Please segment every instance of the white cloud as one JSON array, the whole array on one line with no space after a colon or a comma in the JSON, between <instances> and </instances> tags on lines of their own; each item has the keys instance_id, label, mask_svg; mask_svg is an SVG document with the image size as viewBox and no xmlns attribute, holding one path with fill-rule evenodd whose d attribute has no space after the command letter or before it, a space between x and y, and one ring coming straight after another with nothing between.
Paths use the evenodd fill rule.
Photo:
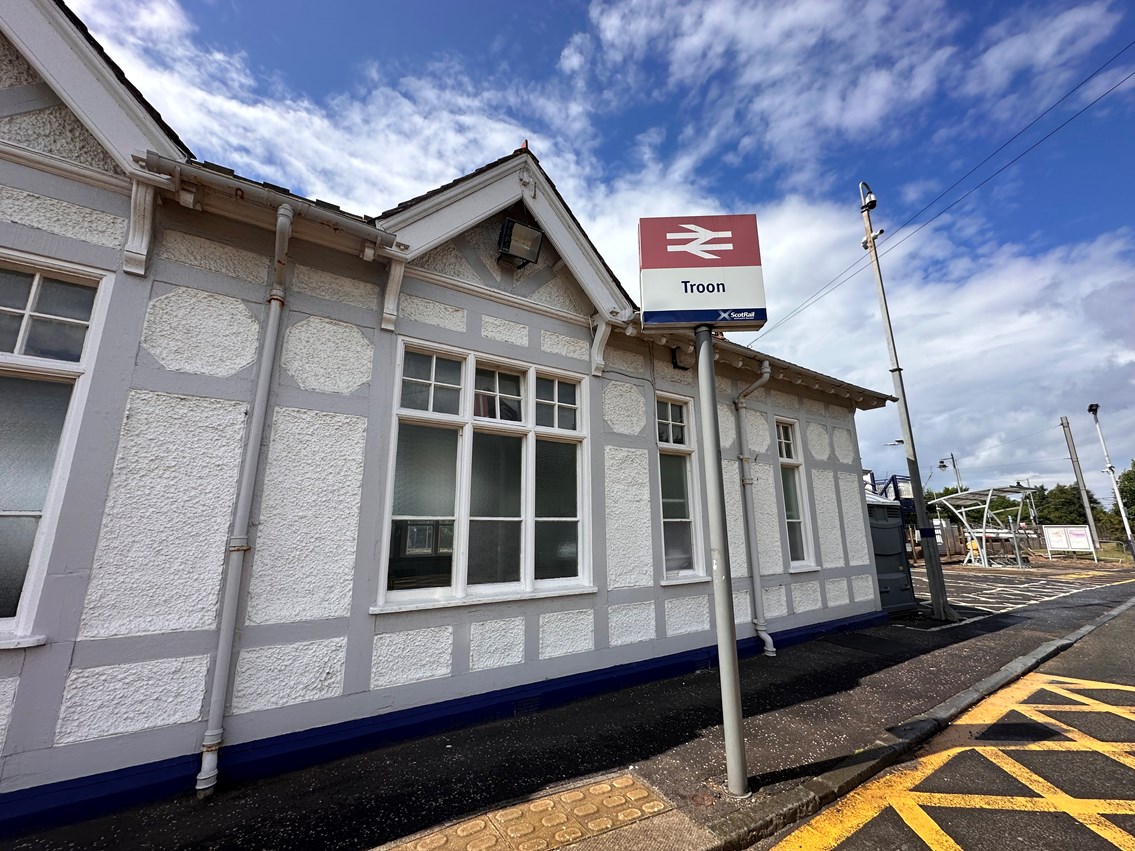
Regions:
<instances>
[{"instance_id":1,"label":"white cloud","mask_svg":"<svg viewBox=\"0 0 1135 851\"><path fill-rule=\"evenodd\" d=\"M369 65L355 89L319 100L256 75L244 57L204 45L187 12L173 0L79 0L76 10L128 75L197 153L243 173L372 214L495 160L527 139L625 288L637 295L637 218L675 212L758 211L772 321L864 257L853 193L838 204L823 199L829 150L880 135L900 138L936 98L979 99L969 120L979 130L1003 104L1049 99L1091 47L1118 25L1113 4L1094 2L1046 16L1015 14L991 30L976 50L959 41L963 20L945 0L916 3L886 0L859 7L836 0L801 0L792 4L722 0L680 5L660 0L604 0L591 4L589 32L563 35L557 75L543 80L476 74L456 58L422 64L413 74L394 78L380 65ZM1072 416L1086 470L1095 468L1086 402L1101 401L1117 466L1135 452L1135 335L1135 233L1119 228L1090 240L1038 249L992 241L977 216L944 216L884 257L884 274L925 473L953 450L971 482L1026 478L1069 482L1068 465L1036 463L1066 454L1056 424L1061 413ZM864 271L757 345L760 350L874 389L890 391L887 356L872 277ZM899 435L895 410L891 407L858 420L865 464L900 470L902 455L881 446ZM723 196L703 175L717 159L755 169L787 168L781 184L802 189L787 195L734 182ZM613 139L606 120L665 97L681 107L668 120L639 126L631 139ZM930 196L941 181L928 176L901 189L908 201ZM614 174L598 152L603 144L619 148L620 170ZM1107 501L1106 481L1093 472L1092 489ZM998 446L1044 427L1042 435Z\"/></svg>"}]
</instances>

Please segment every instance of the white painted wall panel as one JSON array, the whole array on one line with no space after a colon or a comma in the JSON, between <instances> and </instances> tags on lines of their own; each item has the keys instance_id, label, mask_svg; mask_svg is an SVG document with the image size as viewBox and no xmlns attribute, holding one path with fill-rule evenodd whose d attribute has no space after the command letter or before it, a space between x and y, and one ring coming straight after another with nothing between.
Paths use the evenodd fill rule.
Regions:
<instances>
[{"instance_id":1,"label":"white painted wall panel","mask_svg":"<svg viewBox=\"0 0 1135 851\"><path fill-rule=\"evenodd\" d=\"M13 705L20 677L5 677L0 680L0 753L4 752L6 732L11 718Z\"/></svg>"},{"instance_id":2,"label":"white painted wall panel","mask_svg":"<svg viewBox=\"0 0 1135 851\"><path fill-rule=\"evenodd\" d=\"M762 587L762 597L764 612L767 620L788 615L786 587L784 585Z\"/></svg>"},{"instance_id":3,"label":"white painted wall panel","mask_svg":"<svg viewBox=\"0 0 1135 851\"><path fill-rule=\"evenodd\" d=\"M753 613L750 598L750 592L747 590L738 590L733 592L732 597L735 622L740 623L747 623L753 620Z\"/></svg>"},{"instance_id":4,"label":"white painted wall panel","mask_svg":"<svg viewBox=\"0 0 1135 851\"><path fill-rule=\"evenodd\" d=\"M619 434L636 435L641 433L646 423L646 404L643 390L637 386L622 381L609 381L603 389L603 407L604 419L611 430Z\"/></svg>"},{"instance_id":5,"label":"white painted wall panel","mask_svg":"<svg viewBox=\"0 0 1135 851\"><path fill-rule=\"evenodd\" d=\"M668 636L673 636L710 630L709 598L705 596L694 596L690 597L669 599L665 603L666 632Z\"/></svg>"},{"instance_id":6,"label":"white painted wall panel","mask_svg":"<svg viewBox=\"0 0 1135 851\"><path fill-rule=\"evenodd\" d=\"M453 331L462 332L466 331L466 311L462 308L449 305L404 293L399 296L399 310L400 316L410 320L432 325Z\"/></svg>"},{"instance_id":7,"label":"white painted wall panel","mask_svg":"<svg viewBox=\"0 0 1135 851\"><path fill-rule=\"evenodd\" d=\"M94 560L79 635L88 638L215 628L219 591L237 483L247 407L241 402L135 391L130 394Z\"/></svg>"},{"instance_id":8,"label":"white painted wall panel","mask_svg":"<svg viewBox=\"0 0 1135 851\"><path fill-rule=\"evenodd\" d=\"M327 271L297 264L293 277L292 285L296 291L372 311L377 310L377 298L380 287L375 283L370 281L362 281L337 275Z\"/></svg>"},{"instance_id":9,"label":"white painted wall panel","mask_svg":"<svg viewBox=\"0 0 1135 851\"><path fill-rule=\"evenodd\" d=\"M63 236L99 245L116 248L123 244L126 232L126 219L106 213L44 196L26 192L5 186L0 186L0 218Z\"/></svg>"},{"instance_id":10,"label":"white painted wall panel","mask_svg":"<svg viewBox=\"0 0 1135 851\"><path fill-rule=\"evenodd\" d=\"M372 662L371 687L375 689L407 683L450 676L452 671L453 629L450 625L377 635L374 640L374 652Z\"/></svg>"},{"instance_id":11,"label":"white painted wall panel","mask_svg":"<svg viewBox=\"0 0 1135 851\"><path fill-rule=\"evenodd\" d=\"M590 347L588 342L582 339L559 334L544 329L541 333L541 351L587 362L590 358Z\"/></svg>"},{"instance_id":12,"label":"white painted wall panel","mask_svg":"<svg viewBox=\"0 0 1135 851\"><path fill-rule=\"evenodd\" d=\"M815 460L827 461L831 454L830 442L827 428L820 423L810 422L806 424L807 444L811 455Z\"/></svg>"},{"instance_id":13,"label":"white painted wall panel","mask_svg":"<svg viewBox=\"0 0 1135 851\"><path fill-rule=\"evenodd\" d=\"M609 632L609 642L611 646L618 646L655 639L656 635L655 605L653 601L616 605L608 607Z\"/></svg>"},{"instance_id":14,"label":"white painted wall panel","mask_svg":"<svg viewBox=\"0 0 1135 851\"><path fill-rule=\"evenodd\" d=\"M482 315L481 333L484 338L519 346L527 346L529 329L527 325L489 315Z\"/></svg>"},{"instance_id":15,"label":"white painted wall panel","mask_svg":"<svg viewBox=\"0 0 1135 851\"><path fill-rule=\"evenodd\" d=\"M594 613L592 609L561 612L545 613L540 616L540 658L544 659L592 650L594 646Z\"/></svg>"},{"instance_id":16,"label":"white painted wall panel","mask_svg":"<svg viewBox=\"0 0 1135 851\"><path fill-rule=\"evenodd\" d=\"M522 664L525 656L525 617L517 617L483 622L476 622L471 625L469 666L472 671Z\"/></svg>"},{"instance_id":17,"label":"white painted wall panel","mask_svg":"<svg viewBox=\"0 0 1135 851\"><path fill-rule=\"evenodd\" d=\"M283 367L296 381L299 386L306 390L347 395L369 383L372 371L373 347L357 326L320 317L308 317L293 325L287 330L281 361Z\"/></svg>"},{"instance_id":18,"label":"white painted wall panel","mask_svg":"<svg viewBox=\"0 0 1135 851\"><path fill-rule=\"evenodd\" d=\"M854 458L855 448L851 433L848 429L836 427L832 429L832 435L835 453L837 460L844 464L851 463Z\"/></svg>"},{"instance_id":19,"label":"white painted wall panel","mask_svg":"<svg viewBox=\"0 0 1135 851\"><path fill-rule=\"evenodd\" d=\"M755 513L759 573L763 575L774 575L785 572L784 557L781 550L780 521L781 510L775 488L776 471L772 464L754 463L752 467L754 480L753 489L753 509Z\"/></svg>"},{"instance_id":20,"label":"white painted wall panel","mask_svg":"<svg viewBox=\"0 0 1135 851\"><path fill-rule=\"evenodd\" d=\"M825 580L825 593L828 607L832 607L846 605L849 603L849 595L847 579L843 578Z\"/></svg>"},{"instance_id":21,"label":"white painted wall panel","mask_svg":"<svg viewBox=\"0 0 1135 851\"><path fill-rule=\"evenodd\" d=\"M852 597L857 602L875 599L874 584L871 574L860 574L852 577L851 581L852 585Z\"/></svg>"},{"instance_id":22,"label":"white painted wall panel","mask_svg":"<svg viewBox=\"0 0 1135 851\"><path fill-rule=\"evenodd\" d=\"M820 562L825 567L842 566L844 562L842 543L842 537L835 485L835 473L830 470L812 470L811 482L816 510L815 518L820 545Z\"/></svg>"},{"instance_id":23,"label":"white painted wall panel","mask_svg":"<svg viewBox=\"0 0 1135 851\"><path fill-rule=\"evenodd\" d=\"M866 564L870 562L865 514L862 482L858 476L852 473L839 473L840 496L843 509L843 520L850 563L854 565Z\"/></svg>"},{"instance_id":24,"label":"white painted wall panel","mask_svg":"<svg viewBox=\"0 0 1135 851\"><path fill-rule=\"evenodd\" d=\"M153 300L148 309L141 345L166 369L183 372L221 377L229 377L255 361L259 339L259 322L240 299L183 287L179 287Z\"/></svg>"},{"instance_id":25,"label":"white painted wall panel","mask_svg":"<svg viewBox=\"0 0 1135 851\"><path fill-rule=\"evenodd\" d=\"M652 527L652 503L648 469L648 451L644 450L609 446L605 448L607 585L609 589L652 585L654 580L653 549L650 531Z\"/></svg>"},{"instance_id":26,"label":"white painted wall panel","mask_svg":"<svg viewBox=\"0 0 1135 851\"><path fill-rule=\"evenodd\" d=\"M765 452L769 448L771 437L768 418L763 412L758 411L746 410L745 417L749 447L750 453L757 454Z\"/></svg>"},{"instance_id":27,"label":"white painted wall panel","mask_svg":"<svg viewBox=\"0 0 1135 851\"><path fill-rule=\"evenodd\" d=\"M346 643L345 637L326 640L252 648L239 652L232 698L232 713L238 714L334 697L342 693Z\"/></svg>"},{"instance_id":28,"label":"white painted wall panel","mask_svg":"<svg viewBox=\"0 0 1135 851\"><path fill-rule=\"evenodd\" d=\"M67 677L55 739L56 745L83 741L196 721L201 718L209 656L197 656L72 670Z\"/></svg>"},{"instance_id":29,"label":"white painted wall panel","mask_svg":"<svg viewBox=\"0 0 1135 851\"><path fill-rule=\"evenodd\" d=\"M799 613L819 609L822 605L819 581L796 583L792 587L792 602L794 611Z\"/></svg>"},{"instance_id":30,"label":"white painted wall panel","mask_svg":"<svg viewBox=\"0 0 1135 851\"><path fill-rule=\"evenodd\" d=\"M156 253L161 257L253 284L267 285L270 262L268 257L179 231L165 230L161 235Z\"/></svg>"},{"instance_id":31,"label":"white painted wall panel","mask_svg":"<svg viewBox=\"0 0 1135 851\"><path fill-rule=\"evenodd\" d=\"M367 422L361 417L291 408L277 408L274 416L248 595L248 622L253 624L303 621L348 615L354 570Z\"/></svg>"},{"instance_id":32,"label":"white painted wall panel","mask_svg":"<svg viewBox=\"0 0 1135 851\"><path fill-rule=\"evenodd\" d=\"M730 572L732 577L742 577L750 575L747 557L743 501L740 479L740 462L733 460L722 460L723 487L725 507L725 514L730 561Z\"/></svg>"},{"instance_id":33,"label":"white painted wall panel","mask_svg":"<svg viewBox=\"0 0 1135 851\"><path fill-rule=\"evenodd\" d=\"M719 441L722 450L732 450L736 442L736 410L732 405L719 402L717 405Z\"/></svg>"}]
</instances>

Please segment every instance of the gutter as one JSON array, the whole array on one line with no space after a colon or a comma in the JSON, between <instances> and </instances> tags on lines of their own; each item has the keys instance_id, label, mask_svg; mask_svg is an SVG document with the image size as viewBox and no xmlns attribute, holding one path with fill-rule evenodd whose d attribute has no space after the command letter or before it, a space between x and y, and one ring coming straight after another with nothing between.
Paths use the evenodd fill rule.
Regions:
<instances>
[{"instance_id":1,"label":"gutter","mask_svg":"<svg viewBox=\"0 0 1135 851\"><path fill-rule=\"evenodd\" d=\"M134 153L134 160L147 171L135 175L141 180L154 182L155 175L160 176L156 183L159 187L176 193L181 205L201 209L201 197L182 186L184 181L223 192L233 197L276 209L287 205L295 216L363 240L367 244L361 253L362 259L371 260L380 257L404 259L404 255L391 249L395 245L396 235L362 219L292 194L283 190L225 174L198 163L173 160L151 151Z\"/></svg>"},{"instance_id":2,"label":"gutter","mask_svg":"<svg viewBox=\"0 0 1135 851\"><path fill-rule=\"evenodd\" d=\"M761 366L761 376L740 392L733 402L736 411L739 454L741 465L742 505L746 527L746 547L752 585L756 618L754 625L764 645L764 656L776 656L776 650L771 636L768 632L765 617L759 571L756 556L756 527L753 509L753 496L752 460L747 435L747 426L744 415L746 398L768 382L771 376L770 360L765 359Z\"/></svg>"},{"instance_id":3,"label":"gutter","mask_svg":"<svg viewBox=\"0 0 1135 851\"><path fill-rule=\"evenodd\" d=\"M223 740L225 710L229 694L229 685L241 584L247 554L251 548L248 541L250 515L258 468L284 300L288 245L295 213L289 204L283 203L277 207L275 253L272 282L267 301L268 311L264 338L260 355L244 453L242 460L231 533L228 543L216 658L212 677L208 718L202 746L202 759L196 785L199 799L210 795L217 781L219 751Z\"/></svg>"}]
</instances>

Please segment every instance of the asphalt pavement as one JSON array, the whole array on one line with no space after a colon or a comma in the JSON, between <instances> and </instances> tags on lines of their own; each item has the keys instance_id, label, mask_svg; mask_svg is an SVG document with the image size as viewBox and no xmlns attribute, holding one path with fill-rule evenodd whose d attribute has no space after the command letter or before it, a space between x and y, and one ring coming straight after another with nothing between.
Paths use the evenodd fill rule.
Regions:
<instances>
[{"instance_id":1,"label":"asphalt pavement","mask_svg":"<svg viewBox=\"0 0 1135 851\"><path fill-rule=\"evenodd\" d=\"M1135 606L1127 605L1043 665L1000 688L955 719L949 726L909 757L803 823L759 844L761 851L868 851L904 848L960 849L964 851L1051 851L1135 848L1135 668L1129 654L1135 640Z\"/></svg>"},{"instance_id":2,"label":"asphalt pavement","mask_svg":"<svg viewBox=\"0 0 1135 851\"><path fill-rule=\"evenodd\" d=\"M203 802L187 796L0 842L0 849L304 848L363 849L496 848L523 851L573 846L589 851L608 849L676 849L743 848L810 814L912 752L968 707L1071 644L1067 637L1126 602L1135 591L1133 571L1113 568L1068 594L948 628L913 629L901 622L835 634L740 661L747 763L753 796L740 802L727 795L717 672L713 669L633 687L555 708L398 744L253 783L224 788Z\"/></svg>"}]
</instances>

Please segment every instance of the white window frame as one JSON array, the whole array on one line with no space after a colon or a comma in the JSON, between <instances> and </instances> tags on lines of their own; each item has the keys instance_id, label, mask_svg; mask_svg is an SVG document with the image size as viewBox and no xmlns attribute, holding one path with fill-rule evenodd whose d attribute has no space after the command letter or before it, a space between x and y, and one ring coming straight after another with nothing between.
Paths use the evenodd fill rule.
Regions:
<instances>
[{"instance_id":1,"label":"white window frame","mask_svg":"<svg viewBox=\"0 0 1135 851\"><path fill-rule=\"evenodd\" d=\"M777 451L778 467L777 490L779 494L780 517L779 521L789 560L789 572L807 572L818 570L820 566L816 563L812 536L812 524L804 462L800 437L799 421L777 416L774 423L774 440ZM791 553L791 540L789 536L786 497L783 484L783 472L786 468L793 470L800 516L799 520L803 553L803 559L793 559ZM787 459L783 454L781 432L782 427L787 428L793 457Z\"/></svg>"},{"instance_id":2,"label":"white window frame","mask_svg":"<svg viewBox=\"0 0 1135 851\"><path fill-rule=\"evenodd\" d=\"M661 584L665 585L707 580L702 523L701 492L697 451L697 436L693 420L693 399L656 391L652 418L657 451L659 486L657 497L659 507L658 513L662 534L662 579ZM686 482L693 568L687 570L670 573L665 569L665 529L666 521L663 515L661 483L662 478L661 459L663 455L684 457L686 464ZM684 413L685 443L663 442L658 436L657 403L682 406Z\"/></svg>"},{"instance_id":3,"label":"white window frame","mask_svg":"<svg viewBox=\"0 0 1135 851\"><path fill-rule=\"evenodd\" d=\"M400 338L397 354L384 517L380 539L377 604L371 610L372 614L408 609L593 592L591 557L591 501L587 393L587 376L562 370L411 338ZM388 588L395 473L400 424L448 427L458 433L453 565L455 574L450 585L431 588L392 590ZM470 585L467 581L468 543L471 502L472 443L475 432L524 437L521 479L521 561L519 582ZM536 441L549 440L577 445L577 486L578 572L575 577L535 580L535 483ZM444 414L401 407L402 374L407 350L463 361L463 376L458 415ZM516 374L522 377L522 420L510 421L474 415L475 379L477 367ZM576 430L535 425L537 376L576 384Z\"/></svg>"},{"instance_id":4,"label":"white window frame","mask_svg":"<svg viewBox=\"0 0 1135 851\"><path fill-rule=\"evenodd\" d=\"M79 429L87 403L91 378L91 368L96 361L115 280L114 272L10 249L0 249L0 263L6 267L91 287L96 291L81 357L77 362L0 352L0 375L35 380L64 382L72 385L71 397L64 420L31 554L15 616L0 619L0 649L34 646L45 643L46 636L32 634L34 622L58 525L60 511L73 465ZM12 514L26 516L26 511Z\"/></svg>"}]
</instances>

